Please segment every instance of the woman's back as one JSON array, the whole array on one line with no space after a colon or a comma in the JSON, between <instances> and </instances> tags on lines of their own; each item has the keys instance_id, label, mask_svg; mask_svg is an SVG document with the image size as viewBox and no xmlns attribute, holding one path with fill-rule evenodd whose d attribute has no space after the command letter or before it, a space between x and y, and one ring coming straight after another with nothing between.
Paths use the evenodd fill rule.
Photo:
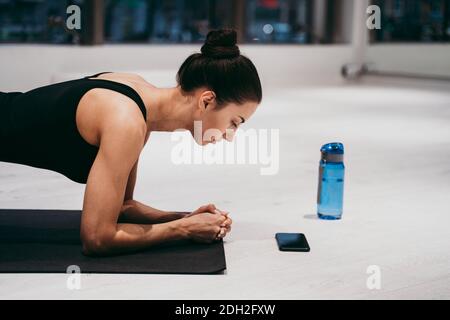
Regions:
<instances>
[{"instance_id":1,"label":"woman's back","mask_svg":"<svg viewBox=\"0 0 450 320\"><path fill-rule=\"evenodd\" d=\"M79 183L86 183L87 178L98 151L98 146L88 143L82 136L77 126L76 117L77 108L81 105L80 101L87 92L96 88L104 88L118 92L132 99L139 106L145 121L147 116L145 105L138 93L128 85L119 82L103 79L91 79L97 75L44 86L22 93L0 93L0 123L1 127L0 136L0 161L12 162L50 170L56 171Z\"/></svg>"}]
</instances>

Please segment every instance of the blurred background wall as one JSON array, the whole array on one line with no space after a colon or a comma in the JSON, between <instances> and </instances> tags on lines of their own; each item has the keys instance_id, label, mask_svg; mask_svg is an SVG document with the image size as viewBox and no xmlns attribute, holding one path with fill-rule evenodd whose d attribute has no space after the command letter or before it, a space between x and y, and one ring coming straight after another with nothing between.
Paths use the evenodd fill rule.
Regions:
<instances>
[{"instance_id":1,"label":"blurred background wall","mask_svg":"<svg viewBox=\"0 0 450 320\"><path fill-rule=\"evenodd\" d=\"M122 71L139 73L158 86L174 84L176 70L189 53L198 52L208 31L213 28L230 27L237 29L241 51L252 59L258 67L266 90L287 86L343 83L339 73L342 65L351 61L352 21L354 0L234 0L228 1L208 0L0 0L0 91L27 90L37 86L99 71ZM450 0L373 0L381 9L381 29L370 31L366 60L385 70L450 76ZM69 30L65 24L69 15L65 10L73 3L81 8L81 30Z\"/></svg>"}]
</instances>

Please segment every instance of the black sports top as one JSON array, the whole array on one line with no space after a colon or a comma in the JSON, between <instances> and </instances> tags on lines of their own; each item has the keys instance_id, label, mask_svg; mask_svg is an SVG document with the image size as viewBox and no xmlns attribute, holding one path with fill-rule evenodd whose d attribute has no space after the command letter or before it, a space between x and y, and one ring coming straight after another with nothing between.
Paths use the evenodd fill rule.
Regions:
<instances>
[{"instance_id":1,"label":"black sports top","mask_svg":"<svg viewBox=\"0 0 450 320\"><path fill-rule=\"evenodd\" d=\"M118 82L102 79L90 79L106 72L102 72L91 76L44 86L25 92L16 92L0 93L0 161L22 164L58 172L76 182L85 184L89 173L98 151L98 147L90 144L83 139L76 126L76 110L80 100L85 93L94 88L105 88L119 92L133 99L141 110L146 121L146 109L143 101L136 91L127 85Z\"/></svg>"}]
</instances>

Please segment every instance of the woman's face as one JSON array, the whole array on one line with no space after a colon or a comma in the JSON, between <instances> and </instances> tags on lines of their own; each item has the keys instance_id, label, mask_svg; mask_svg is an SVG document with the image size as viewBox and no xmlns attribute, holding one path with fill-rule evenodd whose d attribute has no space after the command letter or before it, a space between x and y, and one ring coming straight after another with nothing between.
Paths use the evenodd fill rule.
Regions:
<instances>
[{"instance_id":1,"label":"woman's face","mask_svg":"<svg viewBox=\"0 0 450 320\"><path fill-rule=\"evenodd\" d=\"M225 104L218 111L214 92L210 91L205 91L200 96L198 103L193 133L194 138L198 144L203 145L217 142L224 138L228 141L232 141L235 133L242 123L247 122L255 111L258 105L256 102L248 102L238 105L233 103Z\"/></svg>"}]
</instances>

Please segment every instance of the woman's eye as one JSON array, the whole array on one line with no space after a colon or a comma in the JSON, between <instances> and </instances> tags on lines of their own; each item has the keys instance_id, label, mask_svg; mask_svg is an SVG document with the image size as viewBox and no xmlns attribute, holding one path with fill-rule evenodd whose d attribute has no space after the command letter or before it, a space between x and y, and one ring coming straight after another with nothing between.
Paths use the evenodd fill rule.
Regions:
<instances>
[{"instance_id":1,"label":"woman's eye","mask_svg":"<svg viewBox=\"0 0 450 320\"><path fill-rule=\"evenodd\" d=\"M237 124L233 122L233 126L236 128L237 128Z\"/></svg>"}]
</instances>

